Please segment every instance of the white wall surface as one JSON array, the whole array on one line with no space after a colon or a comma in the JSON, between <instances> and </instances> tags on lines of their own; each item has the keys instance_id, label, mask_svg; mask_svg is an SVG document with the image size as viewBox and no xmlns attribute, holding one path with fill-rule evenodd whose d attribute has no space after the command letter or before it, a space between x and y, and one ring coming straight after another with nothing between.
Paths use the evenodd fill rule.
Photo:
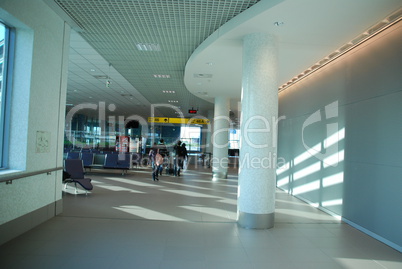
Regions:
<instances>
[{"instance_id":1,"label":"white wall surface","mask_svg":"<svg viewBox=\"0 0 402 269\"><path fill-rule=\"evenodd\" d=\"M64 129L64 123L69 36L70 28L49 7L39 0L1 0L0 5L0 18L8 25L16 28L16 46L15 67L13 79L12 100L10 156L10 168L17 170L21 173L35 172L46 169L51 169L62 166ZM61 199L62 171L42 174L15 180L10 184L0 183L0 224L5 223L57 201ZM43 152L37 152L37 136L38 132L44 133L49 136L49 147ZM4 175L8 171L3 171L0 177Z\"/></svg>"},{"instance_id":2,"label":"white wall surface","mask_svg":"<svg viewBox=\"0 0 402 269\"><path fill-rule=\"evenodd\" d=\"M289 164L289 168L278 169L277 186L317 206L341 216L345 221L401 251L402 247L402 213L402 123L402 23L400 22L323 68L281 93L279 97L279 116L287 116L279 124L279 134L278 157L283 157ZM337 143L325 149L325 139L336 132ZM331 159L323 160L336 151L339 162L326 165ZM319 151L314 157L307 153L307 149L319 144ZM321 120L306 124L309 119L318 119L321 115ZM325 111L329 104L334 104L332 111ZM328 130L334 127L340 132Z\"/></svg>"}]
</instances>

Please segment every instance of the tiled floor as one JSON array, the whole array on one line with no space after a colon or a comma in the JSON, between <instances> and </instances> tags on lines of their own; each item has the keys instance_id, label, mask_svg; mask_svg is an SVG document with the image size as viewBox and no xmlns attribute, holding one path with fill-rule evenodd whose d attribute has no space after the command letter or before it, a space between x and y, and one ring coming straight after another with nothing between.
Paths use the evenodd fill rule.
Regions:
<instances>
[{"instance_id":1,"label":"tiled floor","mask_svg":"<svg viewBox=\"0 0 402 269\"><path fill-rule=\"evenodd\" d=\"M124 176L118 175L119 171L97 172L88 173L94 184L94 190L89 195L81 194L75 195L72 188L67 189L70 193L64 193L64 213L0 247L0 268L78 268L162 268L187 269L206 268L210 269L227 268L233 269L240 268L276 268L280 269L293 268L301 269L364 268L402 268L402 254L349 226L281 191L277 191L275 228L267 230L249 230L238 227L236 223L236 210L237 180L236 171L232 170L228 179L215 182L210 181L211 170L203 168L186 171L182 177L162 176L159 182L152 182L149 170L135 170Z\"/></svg>"}]
</instances>

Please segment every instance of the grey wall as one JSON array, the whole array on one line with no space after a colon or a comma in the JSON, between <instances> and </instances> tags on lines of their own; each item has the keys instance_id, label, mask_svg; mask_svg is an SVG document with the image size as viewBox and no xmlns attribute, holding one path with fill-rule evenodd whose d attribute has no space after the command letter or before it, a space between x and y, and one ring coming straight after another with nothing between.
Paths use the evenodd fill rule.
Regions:
<instances>
[{"instance_id":1,"label":"grey wall","mask_svg":"<svg viewBox=\"0 0 402 269\"><path fill-rule=\"evenodd\" d=\"M10 141L10 169L0 172L0 178L16 174L26 174L62 166L63 147L64 119L68 57L69 37L70 28L42 1L22 0L2 0L0 4L0 19L16 29L16 48L12 95ZM43 173L33 176L25 176L12 182L12 184L0 183L0 244L52 217L61 211L62 171L49 173ZM38 132L46 134L49 139L48 147L44 150L38 150L37 145Z\"/></svg>"},{"instance_id":2,"label":"grey wall","mask_svg":"<svg viewBox=\"0 0 402 269\"><path fill-rule=\"evenodd\" d=\"M281 93L279 97L279 115L287 117L279 123L278 157L283 157L287 165L277 171L277 186L312 204L342 217L346 222L401 251L402 247L402 213L402 149L402 23L400 22L323 68ZM313 151L308 148L319 145L317 154L312 156ZM328 146L326 140L329 136L333 142Z\"/></svg>"}]
</instances>

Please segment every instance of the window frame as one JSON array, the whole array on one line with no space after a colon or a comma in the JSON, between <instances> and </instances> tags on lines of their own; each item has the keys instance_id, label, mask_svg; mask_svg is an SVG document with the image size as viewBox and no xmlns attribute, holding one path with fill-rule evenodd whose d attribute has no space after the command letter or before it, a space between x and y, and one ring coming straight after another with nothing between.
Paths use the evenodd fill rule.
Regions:
<instances>
[{"instance_id":1,"label":"window frame","mask_svg":"<svg viewBox=\"0 0 402 269\"><path fill-rule=\"evenodd\" d=\"M0 169L8 169L9 145L10 121L11 103L11 91L12 87L11 82L12 82L13 64L14 55L15 39L15 30L5 23L0 20L0 25L5 28L4 41L3 67L2 69L3 77L1 87L2 87L1 91L0 120Z\"/></svg>"}]
</instances>

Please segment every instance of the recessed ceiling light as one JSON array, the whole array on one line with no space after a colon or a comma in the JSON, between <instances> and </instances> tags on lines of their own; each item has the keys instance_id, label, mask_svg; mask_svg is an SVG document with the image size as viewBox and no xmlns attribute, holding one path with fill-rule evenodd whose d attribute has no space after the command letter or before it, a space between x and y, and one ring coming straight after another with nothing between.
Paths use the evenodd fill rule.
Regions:
<instances>
[{"instance_id":1,"label":"recessed ceiling light","mask_svg":"<svg viewBox=\"0 0 402 269\"><path fill-rule=\"evenodd\" d=\"M155 74L153 76L156 78L170 78L170 75Z\"/></svg>"},{"instance_id":2,"label":"recessed ceiling light","mask_svg":"<svg viewBox=\"0 0 402 269\"><path fill-rule=\"evenodd\" d=\"M160 45L156 43L138 43L137 42L136 47L139 51L161 51Z\"/></svg>"}]
</instances>

